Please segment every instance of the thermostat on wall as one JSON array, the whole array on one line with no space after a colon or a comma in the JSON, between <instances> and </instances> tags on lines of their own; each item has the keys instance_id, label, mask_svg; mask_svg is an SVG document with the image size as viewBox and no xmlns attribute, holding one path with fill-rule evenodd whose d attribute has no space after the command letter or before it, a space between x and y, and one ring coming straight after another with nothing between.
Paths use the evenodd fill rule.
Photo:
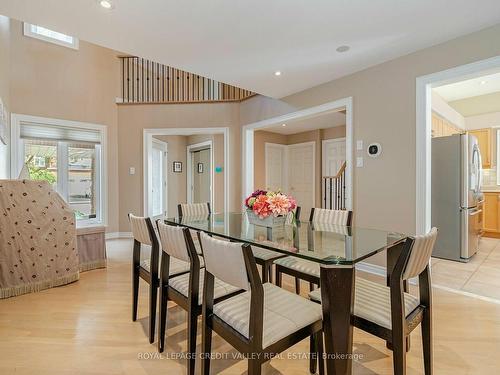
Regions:
<instances>
[{"instance_id":1,"label":"thermostat on wall","mask_svg":"<svg viewBox=\"0 0 500 375\"><path fill-rule=\"evenodd\" d=\"M368 145L367 151L368 155L373 158L378 157L381 153L381 149L382 151L381 145L378 143L372 143Z\"/></svg>"}]
</instances>

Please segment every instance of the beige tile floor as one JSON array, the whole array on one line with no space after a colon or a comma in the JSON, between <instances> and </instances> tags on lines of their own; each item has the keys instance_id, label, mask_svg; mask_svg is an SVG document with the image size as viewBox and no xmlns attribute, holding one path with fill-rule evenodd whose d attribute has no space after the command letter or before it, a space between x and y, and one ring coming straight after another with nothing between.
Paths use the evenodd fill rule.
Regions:
<instances>
[{"instance_id":1,"label":"beige tile floor","mask_svg":"<svg viewBox=\"0 0 500 375\"><path fill-rule=\"evenodd\" d=\"M69 285L0 301L0 375L7 375L119 375L185 374L184 360L168 358L186 349L186 313L172 303L169 307L168 327L165 354L161 357L156 354L156 346L149 344L146 336L147 324L147 288L141 284L138 322L131 322L131 273L130 266L131 240L108 240L109 265L107 269L83 273L79 281ZM438 375L497 374L500 367L500 305L435 288L434 293L434 373ZM354 364L354 374L392 374L392 358L383 341L356 329L354 339L355 352L363 356ZM307 340L298 344L286 352L283 359L274 359L264 366L263 374L282 374L291 375L308 373L308 361L303 359L288 359L308 351ZM237 353L219 337L214 336L213 350L228 358L212 361L212 374L246 374L246 361L229 358ZM423 374L420 334L418 327L412 335L412 346L408 356L408 375ZM286 286L292 289L292 280L288 279Z\"/></svg>"},{"instance_id":2,"label":"beige tile floor","mask_svg":"<svg viewBox=\"0 0 500 375\"><path fill-rule=\"evenodd\" d=\"M500 301L500 240L492 238L482 238L480 242L479 250L468 263L463 263L434 258L432 258L432 278L433 282L436 287L443 287L474 294L479 296L491 298Z\"/></svg>"}]
</instances>

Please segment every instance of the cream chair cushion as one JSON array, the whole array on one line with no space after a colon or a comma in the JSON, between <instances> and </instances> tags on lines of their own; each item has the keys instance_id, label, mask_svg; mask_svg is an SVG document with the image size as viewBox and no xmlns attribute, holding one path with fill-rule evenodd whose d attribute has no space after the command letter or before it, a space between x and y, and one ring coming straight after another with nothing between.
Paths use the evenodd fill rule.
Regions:
<instances>
[{"instance_id":1,"label":"cream chair cushion","mask_svg":"<svg viewBox=\"0 0 500 375\"><path fill-rule=\"evenodd\" d=\"M169 286L177 291L186 297L188 297L189 287L189 273L188 273L169 279ZM214 300L219 298L236 292L242 290L236 287L217 279L214 279ZM203 296L203 289L205 273L203 270L200 274L199 285L199 293L198 304L202 306Z\"/></svg>"},{"instance_id":2,"label":"cream chair cushion","mask_svg":"<svg viewBox=\"0 0 500 375\"><path fill-rule=\"evenodd\" d=\"M263 337L263 349L277 342L281 339L321 319L322 317L321 306L295 294L289 292L270 283L263 284L264 294ZM251 292L245 292L236 296L215 304L213 308L213 313L219 318L245 337L249 338L249 321Z\"/></svg>"},{"instance_id":3,"label":"cream chair cushion","mask_svg":"<svg viewBox=\"0 0 500 375\"><path fill-rule=\"evenodd\" d=\"M299 272L307 274L313 276L320 277L320 265L317 263L303 259L291 256L288 256L280 259L277 259L274 263Z\"/></svg>"},{"instance_id":4,"label":"cream chair cushion","mask_svg":"<svg viewBox=\"0 0 500 375\"><path fill-rule=\"evenodd\" d=\"M190 263L177 259L173 257L170 257L169 276L181 274L190 271ZM149 272L150 270L150 259L145 259L140 262L140 266L145 269ZM200 267L204 267L204 262L202 257L198 257L200 258Z\"/></svg>"},{"instance_id":5,"label":"cream chair cushion","mask_svg":"<svg viewBox=\"0 0 500 375\"><path fill-rule=\"evenodd\" d=\"M355 281L355 290L354 315L365 319L388 329L392 328L391 315L390 288L384 285L377 283L358 277ZM408 293L404 293L405 316L408 316L419 304L418 298ZM318 289L308 294L312 300L321 302L321 291Z\"/></svg>"},{"instance_id":6,"label":"cream chair cushion","mask_svg":"<svg viewBox=\"0 0 500 375\"><path fill-rule=\"evenodd\" d=\"M252 250L253 254L256 259L261 259L265 261L278 258L283 257L283 254L270 250L261 247L253 246L252 245Z\"/></svg>"}]
</instances>

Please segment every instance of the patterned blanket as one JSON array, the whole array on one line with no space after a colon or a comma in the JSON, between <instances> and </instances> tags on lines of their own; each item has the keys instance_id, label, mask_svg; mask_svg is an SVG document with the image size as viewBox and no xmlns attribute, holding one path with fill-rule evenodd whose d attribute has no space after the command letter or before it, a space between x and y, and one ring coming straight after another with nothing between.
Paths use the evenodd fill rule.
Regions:
<instances>
[{"instance_id":1,"label":"patterned blanket","mask_svg":"<svg viewBox=\"0 0 500 375\"><path fill-rule=\"evenodd\" d=\"M60 195L55 192L46 181L15 180L0 180L0 299L32 292L70 283L79 279L79 258L77 249L76 230L74 213Z\"/></svg>"}]
</instances>

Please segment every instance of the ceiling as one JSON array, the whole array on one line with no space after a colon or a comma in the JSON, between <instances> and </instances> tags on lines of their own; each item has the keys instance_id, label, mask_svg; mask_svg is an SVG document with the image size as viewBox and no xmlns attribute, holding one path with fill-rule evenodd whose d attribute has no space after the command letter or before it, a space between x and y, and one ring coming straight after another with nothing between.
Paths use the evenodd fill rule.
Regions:
<instances>
[{"instance_id":1,"label":"ceiling","mask_svg":"<svg viewBox=\"0 0 500 375\"><path fill-rule=\"evenodd\" d=\"M434 89L444 100L448 102L489 94L496 92L500 92L500 73L493 73L495 74L483 75L483 76L459 82L438 87Z\"/></svg>"},{"instance_id":2,"label":"ceiling","mask_svg":"<svg viewBox=\"0 0 500 375\"><path fill-rule=\"evenodd\" d=\"M260 130L286 135L294 134L309 131L334 127L341 126L346 124L346 116L344 111L336 111L323 114L321 114L314 117L310 117L286 122L285 126L281 123Z\"/></svg>"},{"instance_id":3,"label":"ceiling","mask_svg":"<svg viewBox=\"0 0 500 375\"><path fill-rule=\"evenodd\" d=\"M500 1L496 0L317 0L313 2L305 0L255 0L251 1L195 0L114 0L114 9L108 11L100 7L96 0L0 0L0 14L46 27L119 51L143 57L269 96L279 98L346 75L394 58L489 26L500 22ZM344 44L351 47L348 52L339 53L335 50ZM279 78L273 74L276 70L283 72Z\"/></svg>"}]
</instances>

